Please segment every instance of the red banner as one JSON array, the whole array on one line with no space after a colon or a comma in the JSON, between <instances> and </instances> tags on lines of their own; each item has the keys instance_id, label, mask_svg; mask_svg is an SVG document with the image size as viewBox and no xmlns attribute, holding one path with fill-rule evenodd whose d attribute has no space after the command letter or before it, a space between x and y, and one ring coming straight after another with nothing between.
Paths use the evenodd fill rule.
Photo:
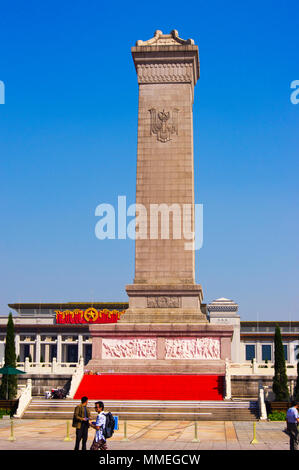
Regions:
<instances>
[{"instance_id":1,"label":"red banner","mask_svg":"<svg viewBox=\"0 0 299 470\"><path fill-rule=\"evenodd\" d=\"M85 310L76 309L74 310L66 310L62 311L58 310L55 311L56 315L56 324L91 324L112 323L116 323L120 317L125 311L111 310L106 309L102 310L98 310L94 308L89 308Z\"/></svg>"}]
</instances>

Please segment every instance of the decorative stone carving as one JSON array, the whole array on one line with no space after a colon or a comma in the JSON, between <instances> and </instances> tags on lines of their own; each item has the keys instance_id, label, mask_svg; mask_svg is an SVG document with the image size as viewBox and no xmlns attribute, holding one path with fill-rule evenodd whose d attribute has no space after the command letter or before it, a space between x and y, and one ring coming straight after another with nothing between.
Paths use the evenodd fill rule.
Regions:
<instances>
[{"instance_id":1,"label":"decorative stone carving","mask_svg":"<svg viewBox=\"0 0 299 470\"><path fill-rule=\"evenodd\" d=\"M164 143L170 140L173 133L178 134L178 113L179 109L175 108L172 113L172 118L170 121L170 112L161 111L157 112L155 108L151 108L149 111L151 115L150 129L152 134L157 134L157 140Z\"/></svg>"},{"instance_id":2,"label":"decorative stone carving","mask_svg":"<svg viewBox=\"0 0 299 470\"><path fill-rule=\"evenodd\" d=\"M193 63L157 63L151 64L138 64L137 67L138 82L141 84L144 83L168 83L170 82L191 83L193 79Z\"/></svg>"},{"instance_id":3,"label":"decorative stone carving","mask_svg":"<svg viewBox=\"0 0 299 470\"><path fill-rule=\"evenodd\" d=\"M217 338L209 338L197 338L183 339L179 338L175 339L166 339L165 343L166 351L165 359L220 359L220 340Z\"/></svg>"},{"instance_id":4,"label":"decorative stone carving","mask_svg":"<svg viewBox=\"0 0 299 470\"><path fill-rule=\"evenodd\" d=\"M163 34L163 32L159 30L155 30L154 37L146 41L139 40L136 42L136 46L158 46L163 45L167 46L176 45L194 45L194 40L190 39L185 40L179 37L178 32L177 30L172 30L170 34Z\"/></svg>"},{"instance_id":5,"label":"decorative stone carving","mask_svg":"<svg viewBox=\"0 0 299 470\"><path fill-rule=\"evenodd\" d=\"M102 346L102 358L105 359L156 359L156 339L147 338L149 339L141 338L134 338L130 339L103 339Z\"/></svg>"},{"instance_id":6,"label":"decorative stone carving","mask_svg":"<svg viewBox=\"0 0 299 470\"><path fill-rule=\"evenodd\" d=\"M180 297L178 296L156 296L154 297L148 297L147 300L147 307L150 308L178 308L181 306Z\"/></svg>"}]
</instances>

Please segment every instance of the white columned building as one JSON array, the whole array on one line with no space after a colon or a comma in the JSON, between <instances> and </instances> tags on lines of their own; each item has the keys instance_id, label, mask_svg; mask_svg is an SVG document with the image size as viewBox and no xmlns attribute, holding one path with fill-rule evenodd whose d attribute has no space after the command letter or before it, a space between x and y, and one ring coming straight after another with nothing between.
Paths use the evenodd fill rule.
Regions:
<instances>
[{"instance_id":1,"label":"white columned building","mask_svg":"<svg viewBox=\"0 0 299 470\"><path fill-rule=\"evenodd\" d=\"M209 314L209 319L211 324L218 324L233 325L234 330L232 339L231 348L231 358L232 362L240 363L240 317L237 313L238 309L238 305L233 301L226 298L220 298L208 304L207 307Z\"/></svg>"}]
</instances>

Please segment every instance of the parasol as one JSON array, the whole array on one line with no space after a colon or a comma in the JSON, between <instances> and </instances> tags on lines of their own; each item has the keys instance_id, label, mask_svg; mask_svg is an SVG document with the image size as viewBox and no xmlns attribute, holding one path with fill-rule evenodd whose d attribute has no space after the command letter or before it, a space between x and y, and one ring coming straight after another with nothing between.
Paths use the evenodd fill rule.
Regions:
<instances>
[{"instance_id":1,"label":"parasol","mask_svg":"<svg viewBox=\"0 0 299 470\"><path fill-rule=\"evenodd\" d=\"M24 374L27 372L22 371L11 366L5 366L2 368L0 368L0 374L7 375L13 375ZM8 379L7 382L7 392L6 399L8 399Z\"/></svg>"}]
</instances>

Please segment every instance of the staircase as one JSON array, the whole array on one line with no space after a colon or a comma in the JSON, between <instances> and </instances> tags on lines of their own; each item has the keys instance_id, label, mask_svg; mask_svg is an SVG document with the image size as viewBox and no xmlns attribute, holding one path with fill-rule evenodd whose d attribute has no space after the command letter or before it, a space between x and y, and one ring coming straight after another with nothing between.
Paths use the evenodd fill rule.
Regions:
<instances>
[{"instance_id":1,"label":"staircase","mask_svg":"<svg viewBox=\"0 0 299 470\"><path fill-rule=\"evenodd\" d=\"M258 419L258 405L257 401L184 401L127 401L105 400L105 410L110 411L121 420L153 420L214 421L254 421ZM38 398L34 398L24 414L22 419L61 419L72 420L74 408L80 403L80 400L66 399L61 400ZM92 419L96 416L94 411L94 402L97 400L89 400L88 405L92 413Z\"/></svg>"},{"instance_id":2,"label":"staircase","mask_svg":"<svg viewBox=\"0 0 299 470\"><path fill-rule=\"evenodd\" d=\"M90 400L94 400L101 396L101 401L114 401L125 403L128 401L132 403L148 401L169 402L173 401L177 402L182 401L182 397L187 401L195 402L204 401L223 401L224 379L224 375L214 374L180 374L170 373L170 367L168 364L168 374L116 374L84 375L73 398L78 400L83 396L87 396Z\"/></svg>"}]
</instances>

